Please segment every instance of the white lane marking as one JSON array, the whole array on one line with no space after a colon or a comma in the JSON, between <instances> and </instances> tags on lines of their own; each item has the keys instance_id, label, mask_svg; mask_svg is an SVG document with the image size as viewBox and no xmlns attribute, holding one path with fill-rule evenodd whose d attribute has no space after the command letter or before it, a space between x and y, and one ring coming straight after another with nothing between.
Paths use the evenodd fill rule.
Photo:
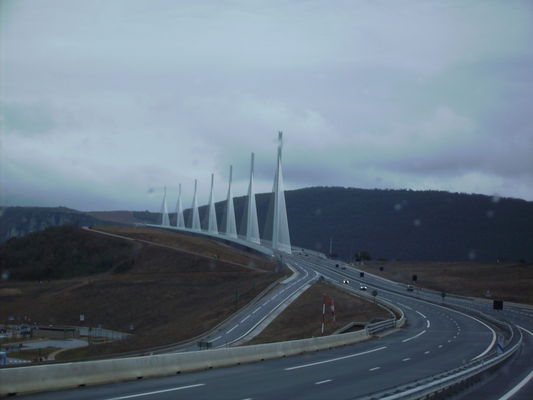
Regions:
<instances>
[{"instance_id":1,"label":"white lane marking","mask_svg":"<svg viewBox=\"0 0 533 400\"><path fill-rule=\"evenodd\" d=\"M409 310L412 310L412 308L406 305L399 302L397 302L397 304L403 307L404 307Z\"/></svg>"},{"instance_id":2,"label":"white lane marking","mask_svg":"<svg viewBox=\"0 0 533 400\"><path fill-rule=\"evenodd\" d=\"M401 360L404 362L408 361L411 359L409 358L405 358Z\"/></svg>"},{"instance_id":3,"label":"white lane marking","mask_svg":"<svg viewBox=\"0 0 533 400\"><path fill-rule=\"evenodd\" d=\"M330 382L333 380L330 379L325 380L316 382L315 381L315 385L318 385Z\"/></svg>"},{"instance_id":4,"label":"white lane marking","mask_svg":"<svg viewBox=\"0 0 533 400\"><path fill-rule=\"evenodd\" d=\"M442 348L444 346L442 345L438 345L438 348Z\"/></svg>"},{"instance_id":5,"label":"white lane marking","mask_svg":"<svg viewBox=\"0 0 533 400\"><path fill-rule=\"evenodd\" d=\"M430 327L430 320L427 320L427 329L431 328Z\"/></svg>"},{"instance_id":6,"label":"white lane marking","mask_svg":"<svg viewBox=\"0 0 533 400\"><path fill-rule=\"evenodd\" d=\"M448 340L448 343L451 343L452 340Z\"/></svg>"},{"instance_id":7,"label":"white lane marking","mask_svg":"<svg viewBox=\"0 0 533 400\"><path fill-rule=\"evenodd\" d=\"M378 370L381 368L379 367L375 367L370 369L369 370L369 371L373 371Z\"/></svg>"},{"instance_id":8,"label":"white lane marking","mask_svg":"<svg viewBox=\"0 0 533 400\"><path fill-rule=\"evenodd\" d=\"M240 325L238 324L236 324L236 325L231 328L231 329L226 332L226 334L229 334L230 333Z\"/></svg>"},{"instance_id":9,"label":"white lane marking","mask_svg":"<svg viewBox=\"0 0 533 400\"><path fill-rule=\"evenodd\" d=\"M533 376L533 371L530 371L530 373L512 389L506 393L500 398L497 400L506 400L510 398L515 394L524 386L529 382Z\"/></svg>"},{"instance_id":10,"label":"white lane marking","mask_svg":"<svg viewBox=\"0 0 533 400\"><path fill-rule=\"evenodd\" d=\"M251 313L254 314L260 310L261 308L261 306L260 306Z\"/></svg>"},{"instance_id":11,"label":"white lane marking","mask_svg":"<svg viewBox=\"0 0 533 400\"><path fill-rule=\"evenodd\" d=\"M209 342L214 342L220 339L222 337L220 336L217 337L213 339L209 340Z\"/></svg>"},{"instance_id":12,"label":"white lane marking","mask_svg":"<svg viewBox=\"0 0 533 400\"><path fill-rule=\"evenodd\" d=\"M525 328L521 327L523 326L517 325L516 326L526 332L532 336L533 336L533 333Z\"/></svg>"},{"instance_id":13,"label":"white lane marking","mask_svg":"<svg viewBox=\"0 0 533 400\"><path fill-rule=\"evenodd\" d=\"M412 337L402 340L403 343L404 341L404 343L414 339L420 336L425 333L426 333L426 330L423 330L423 331Z\"/></svg>"},{"instance_id":14,"label":"white lane marking","mask_svg":"<svg viewBox=\"0 0 533 400\"><path fill-rule=\"evenodd\" d=\"M430 353L429 349L428 351L424 352L424 354L429 354Z\"/></svg>"},{"instance_id":15,"label":"white lane marking","mask_svg":"<svg viewBox=\"0 0 533 400\"><path fill-rule=\"evenodd\" d=\"M246 321L246 320L250 318L250 315L247 316L243 319L239 322L242 323Z\"/></svg>"},{"instance_id":16,"label":"white lane marking","mask_svg":"<svg viewBox=\"0 0 533 400\"><path fill-rule=\"evenodd\" d=\"M129 399L137 397L148 396L150 395L163 393L175 391L192 388L196 387L205 386L205 384L201 383L203 384L197 384L179 387L174 388L142 393L138 394L123 396L105 399L108 400L118 400Z\"/></svg>"},{"instance_id":17,"label":"white lane marking","mask_svg":"<svg viewBox=\"0 0 533 400\"><path fill-rule=\"evenodd\" d=\"M363 352L335 358L317 362L306 364L285 368L286 371L288 371L318 365L332 362L345 359L354 357L367 354L385 349L388 347L384 346L382 347L381 347L370 350Z\"/></svg>"},{"instance_id":18,"label":"white lane marking","mask_svg":"<svg viewBox=\"0 0 533 400\"><path fill-rule=\"evenodd\" d=\"M415 312L417 313L423 317L425 319L427 319L427 317L422 313L418 311Z\"/></svg>"}]
</instances>

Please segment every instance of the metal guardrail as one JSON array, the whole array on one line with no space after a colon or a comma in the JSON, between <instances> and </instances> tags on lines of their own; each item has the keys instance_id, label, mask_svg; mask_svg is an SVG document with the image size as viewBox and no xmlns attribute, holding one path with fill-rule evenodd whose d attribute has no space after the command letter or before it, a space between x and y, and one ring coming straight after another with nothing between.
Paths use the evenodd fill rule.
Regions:
<instances>
[{"instance_id":1,"label":"metal guardrail","mask_svg":"<svg viewBox=\"0 0 533 400\"><path fill-rule=\"evenodd\" d=\"M396 327L396 320L394 319L388 319L386 320L370 324L369 323L366 327L367 333L371 335L388 329L392 329Z\"/></svg>"}]
</instances>

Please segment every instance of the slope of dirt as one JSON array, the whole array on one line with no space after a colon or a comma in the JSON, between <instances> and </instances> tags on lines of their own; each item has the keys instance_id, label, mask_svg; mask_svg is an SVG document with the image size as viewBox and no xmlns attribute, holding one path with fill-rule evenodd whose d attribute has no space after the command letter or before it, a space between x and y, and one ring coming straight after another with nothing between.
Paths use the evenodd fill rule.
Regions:
<instances>
[{"instance_id":1,"label":"slope of dirt","mask_svg":"<svg viewBox=\"0 0 533 400\"><path fill-rule=\"evenodd\" d=\"M384 262L372 261L363 266L356 267L383 277L408 284L413 284L417 286L442 292L468 296L502 299L508 301L529 304L533 304L533 264L519 263L486 263L464 262L404 262L394 261ZM417 275L417 280L414 284L412 279L413 275Z\"/></svg>"},{"instance_id":2,"label":"slope of dirt","mask_svg":"<svg viewBox=\"0 0 533 400\"><path fill-rule=\"evenodd\" d=\"M139 240L148 241L190 252L203 255L218 260L239 264L243 266L256 267L271 271L277 267L276 263L267 261L264 256L259 255L254 252L243 250L238 250L230 246L217 241L210 240L199 236L192 236L169 230L137 226L97 226L92 229L113 234L125 236Z\"/></svg>"},{"instance_id":3,"label":"slope of dirt","mask_svg":"<svg viewBox=\"0 0 533 400\"><path fill-rule=\"evenodd\" d=\"M335 321L333 320L330 306L326 303L325 324L325 336L330 334L351 322L369 322L376 319L393 317L388 311L371 301L364 300L346 293L326 283L316 283L307 290L288 307L262 332L246 344L255 344L315 337L321 335L321 326L324 294L333 299L335 307Z\"/></svg>"},{"instance_id":4,"label":"slope of dirt","mask_svg":"<svg viewBox=\"0 0 533 400\"><path fill-rule=\"evenodd\" d=\"M91 346L78 353L79 357L108 354L174 343L202 333L219 323L256 296L270 284L282 276L269 261L254 255L247 259L245 252L235 252L235 259L245 266L254 264L255 270L218 259L183 252L172 248L140 243L136 255L126 268L92 276L53 281L30 282L26 281L0 281L0 322L7 321L10 316L32 324L80 325L80 314L85 314L85 326L99 326L120 331L129 331L132 325L134 335L129 339L112 343ZM194 238L195 245L199 251L222 255L221 247L207 240ZM231 258L231 249L223 247L225 260ZM186 247L178 237L172 241L176 246ZM237 290L239 294L238 305L235 300ZM157 238L157 232L151 232L152 237ZM92 235L106 236L91 231ZM68 351L60 355L68 357ZM165 233L164 240L170 240Z\"/></svg>"}]
</instances>

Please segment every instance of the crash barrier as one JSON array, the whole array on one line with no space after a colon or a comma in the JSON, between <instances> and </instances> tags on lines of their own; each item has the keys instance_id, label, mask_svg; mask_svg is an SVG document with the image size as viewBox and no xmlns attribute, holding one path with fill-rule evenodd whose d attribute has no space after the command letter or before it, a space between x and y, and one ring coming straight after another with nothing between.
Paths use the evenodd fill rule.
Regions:
<instances>
[{"instance_id":1,"label":"crash barrier","mask_svg":"<svg viewBox=\"0 0 533 400\"><path fill-rule=\"evenodd\" d=\"M482 357L476 358L456 368L399 386L357 398L357 400L412 400L425 399L438 394L442 394L461 386L461 385L469 382L488 370L496 368L516 352L522 343L522 333L517 329L509 325L506 326L512 330L511 337L515 339L507 343L503 349L494 349ZM493 319L486 315L482 315L487 321Z\"/></svg>"},{"instance_id":2,"label":"crash barrier","mask_svg":"<svg viewBox=\"0 0 533 400\"><path fill-rule=\"evenodd\" d=\"M210 350L137 357L57 364L9 368L0 370L0 396L72 388L89 385L102 384L136 379L170 375L180 373L241 364L288 356L356 343L368 339L369 335L366 330L339 335L335 335L292 341Z\"/></svg>"},{"instance_id":3,"label":"crash barrier","mask_svg":"<svg viewBox=\"0 0 533 400\"><path fill-rule=\"evenodd\" d=\"M369 339L371 334L393 326L398 322L392 319L367 325L364 330L349 333L282 342L190 352L90 361L0 369L0 396L74 388L83 386L109 383L168 375L248 363L289 356L352 344Z\"/></svg>"}]
</instances>

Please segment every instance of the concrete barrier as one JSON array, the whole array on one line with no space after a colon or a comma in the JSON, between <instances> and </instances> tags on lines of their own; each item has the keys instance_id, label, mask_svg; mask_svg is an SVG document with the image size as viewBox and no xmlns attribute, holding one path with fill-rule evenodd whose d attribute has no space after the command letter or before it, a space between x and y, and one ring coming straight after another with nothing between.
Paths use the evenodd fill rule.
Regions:
<instances>
[{"instance_id":1,"label":"concrete barrier","mask_svg":"<svg viewBox=\"0 0 533 400\"><path fill-rule=\"evenodd\" d=\"M0 396L74 388L84 386L109 383L161 376L172 375L180 373L241 364L288 356L356 343L370 338L365 329L357 332L298 340L238 347L170 354L69 363L8 368L0 369Z\"/></svg>"}]
</instances>

